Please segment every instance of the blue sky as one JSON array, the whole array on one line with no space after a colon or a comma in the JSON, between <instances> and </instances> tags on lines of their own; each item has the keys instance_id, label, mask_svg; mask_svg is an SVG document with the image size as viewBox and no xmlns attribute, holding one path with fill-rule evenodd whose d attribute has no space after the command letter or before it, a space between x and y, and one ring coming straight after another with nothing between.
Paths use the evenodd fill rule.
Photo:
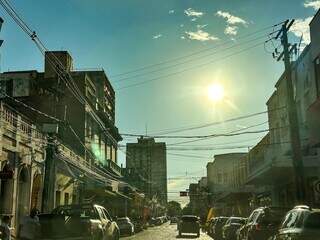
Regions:
<instances>
[{"instance_id":1,"label":"blue sky","mask_svg":"<svg viewBox=\"0 0 320 240\"><path fill-rule=\"evenodd\" d=\"M12 0L11 2L24 19L35 30L49 50L68 50L73 55L75 68L89 68L104 67L116 91L116 119L120 132L145 133L147 127L148 133L155 133L165 129L201 124L235 117L266 110L265 103L274 90L274 85L283 70L283 63L274 61L261 45L243 53L234 55L239 50L264 41L268 37L228 50L224 48L241 43L240 37L289 18L298 18L291 40L297 42L297 36L304 32L304 41L308 41L307 23L320 5L320 1L286 0L164 0L58 0L54 1L44 0L31 2ZM43 58L32 42L8 17L1 9L1 14L5 21L1 34L5 42L1 50L1 71L9 70L43 69ZM168 155L168 177L185 176L187 171L187 177L180 180L169 180L169 191L179 191L187 188L191 177L204 175L207 158L215 154L227 152L233 150L216 150L214 151L189 151L168 153L197 155L202 158L192 158L173 155ZM204 57L202 56L213 51L206 51L196 59L190 56L191 61L166 69L180 61L175 61L147 70L117 77L116 75L142 67L176 58L225 43L219 53ZM194 135L226 132L266 121L267 115L183 133ZM217 138L205 141L192 143L192 146L212 145L225 143L229 146L244 144L250 146L256 143L263 135L259 134L227 138ZM227 99L230 104L223 102L214 104L207 98L207 87L214 82L224 86ZM122 87L178 72L207 61L222 58L226 55L233 55L227 59L153 81L138 86L120 90ZM170 199L186 202L175 194L169 194ZM118 82L120 78L131 77L138 74L142 75ZM119 156L120 163L124 163L124 156L120 151ZM272 45L266 45L267 51L272 49ZM268 125L263 125L255 129L264 129ZM145 75L150 70L158 71ZM169 144L178 140L170 140Z\"/></svg>"}]
</instances>

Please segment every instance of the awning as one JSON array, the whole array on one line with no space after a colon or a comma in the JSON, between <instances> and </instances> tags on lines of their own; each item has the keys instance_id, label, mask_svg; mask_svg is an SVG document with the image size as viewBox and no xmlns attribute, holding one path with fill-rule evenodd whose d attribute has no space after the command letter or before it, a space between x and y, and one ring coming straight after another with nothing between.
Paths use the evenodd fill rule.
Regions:
<instances>
[{"instance_id":1,"label":"awning","mask_svg":"<svg viewBox=\"0 0 320 240\"><path fill-rule=\"evenodd\" d=\"M116 192L116 195L121 198L124 198L128 200L132 200L133 199L119 192Z\"/></svg>"}]
</instances>

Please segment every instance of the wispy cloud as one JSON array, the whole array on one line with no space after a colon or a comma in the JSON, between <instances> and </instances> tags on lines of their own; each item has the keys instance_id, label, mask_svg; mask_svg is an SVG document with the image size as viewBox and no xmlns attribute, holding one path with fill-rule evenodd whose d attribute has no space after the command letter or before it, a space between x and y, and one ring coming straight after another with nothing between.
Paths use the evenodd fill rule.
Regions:
<instances>
[{"instance_id":1,"label":"wispy cloud","mask_svg":"<svg viewBox=\"0 0 320 240\"><path fill-rule=\"evenodd\" d=\"M172 9L171 11L170 9L168 13L170 14L174 14L175 12L176 11Z\"/></svg>"},{"instance_id":2,"label":"wispy cloud","mask_svg":"<svg viewBox=\"0 0 320 240\"><path fill-rule=\"evenodd\" d=\"M226 29L225 27L224 33L227 35L233 36L237 35L239 26L238 28L237 24L238 25L248 26L248 22L242 18L239 17L231 14L228 12L222 11L220 10L216 12L216 16L224 18L227 24Z\"/></svg>"},{"instance_id":3,"label":"wispy cloud","mask_svg":"<svg viewBox=\"0 0 320 240\"><path fill-rule=\"evenodd\" d=\"M302 42L305 45L309 43L310 43L310 33L309 24L311 21L313 17L308 17L304 19L296 19L294 24L291 26L290 31L295 35L298 37L303 37Z\"/></svg>"},{"instance_id":4,"label":"wispy cloud","mask_svg":"<svg viewBox=\"0 0 320 240\"><path fill-rule=\"evenodd\" d=\"M308 0L310 1L306 1L304 4L304 7L309 8L307 7L315 8L313 9L318 10L320 7L320 0Z\"/></svg>"},{"instance_id":5,"label":"wispy cloud","mask_svg":"<svg viewBox=\"0 0 320 240\"><path fill-rule=\"evenodd\" d=\"M238 31L238 27L237 26L233 26L229 25L225 28L224 32L226 35L230 35L234 36L237 35Z\"/></svg>"},{"instance_id":6,"label":"wispy cloud","mask_svg":"<svg viewBox=\"0 0 320 240\"><path fill-rule=\"evenodd\" d=\"M163 34L159 34L155 35L151 38L156 39L157 39L163 36L161 35Z\"/></svg>"},{"instance_id":7,"label":"wispy cloud","mask_svg":"<svg viewBox=\"0 0 320 240\"><path fill-rule=\"evenodd\" d=\"M206 27L207 25L208 27L208 24L200 25L198 23L197 27L198 29L202 29Z\"/></svg>"},{"instance_id":8,"label":"wispy cloud","mask_svg":"<svg viewBox=\"0 0 320 240\"><path fill-rule=\"evenodd\" d=\"M204 13L199 11L197 11L191 8L187 8L189 9L184 10L184 13L189 17L200 17L204 15Z\"/></svg>"},{"instance_id":9,"label":"wispy cloud","mask_svg":"<svg viewBox=\"0 0 320 240\"><path fill-rule=\"evenodd\" d=\"M200 29L195 32L185 32L188 38L192 40L205 41L214 40L218 40L218 38L214 36L209 34L209 33L204 31Z\"/></svg>"},{"instance_id":10,"label":"wispy cloud","mask_svg":"<svg viewBox=\"0 0 320 240\"><path fill-rule=\"evenodd\" d=\"M233 15L228 12L225 12L220 10L218 11L217 11L216 15L220 17L223 17L229 25L232 25L241 24L245 26L247 26L248 22L245 20L239 17Z\"/></svg>"}]
</instances>

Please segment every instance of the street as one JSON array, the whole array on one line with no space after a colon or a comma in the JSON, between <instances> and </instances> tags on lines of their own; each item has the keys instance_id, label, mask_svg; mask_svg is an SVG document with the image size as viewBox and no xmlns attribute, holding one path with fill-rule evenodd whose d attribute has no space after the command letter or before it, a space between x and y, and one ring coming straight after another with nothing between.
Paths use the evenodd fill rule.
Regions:
<instances>
[{"instance_id":1,"label":"street","mask_svg":"<svg viewBox=\"0 0 320 240\"><path fill-rule=\"evenodd\" d=\"M129 237L123 237L120 239L129 240L133 239L136 240L160 240L187 239L194 239L207 240L211 239L207 234L203 233L202 232L199 238L197 238L196 235L189 234L191 235L183 235L182 237L178 237L177 225L175 224L171 225L168 223L163 224L163 225L155 227L149 227L148 229L136 234L136 235Z\"/></svg>"}]
</instances>

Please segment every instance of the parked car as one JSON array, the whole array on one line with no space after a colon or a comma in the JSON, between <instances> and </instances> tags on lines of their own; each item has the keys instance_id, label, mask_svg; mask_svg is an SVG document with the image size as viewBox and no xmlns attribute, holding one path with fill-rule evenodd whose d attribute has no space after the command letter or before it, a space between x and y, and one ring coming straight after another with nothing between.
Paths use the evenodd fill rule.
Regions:
<instances>
[{"instance_id":1,"label":"parked car","mask_svg":"<svg viewBox=\"0 0 320 240\"><path fill-rule=\"evenodd\" d=\"M275 234L282 220L286 213L287 213L288 209L284 208L274 207L261 207L254 210L249 217L245 225L243 231L243 239L248 240L267 240Z\"/></svg>"},{"instance_id":2,"label":"parked car","mask_svg":"<svg viewBox=\"0 0 320 240\"><path fill-rule=\"evenodd\" d=\"M127 235L134 235L135 232L133 223L131 221L128 217L117 218L117 224L119 228L121 237L122 236Z\"/></svg>"},{"instance_id":3,"label":"parked car","mask_svg":"<svg viewBox=\"0 0 320 240\"><path fill-rule=\"evenodd\" d=\"M163 219L161 217L157 217L155 220L155 225L158 225L156 226L163 224Z\"/></svg>"},{"instance_id":4,"label":"parked car","mask_svg":"<svg viewBox=\"0 0 320 240\"><path fill-rule=\"evenodd\" d=\"M222 233L222 229L228 219L228 217L217 217L217 219L215 221L213 226L212 227L212 236L215 240L219 240L223 239Z\"/></svg>"},{"instance_id":5,"label":"parked car","mask_svg":"<svg viewBox=\"0 0 320 240\"><path fill-rule=\"evenodd\" d=\"M180 235L181 237L183 233L193 233L197 235L198 238L200 235L200 221L199 217L192 215L183 215L180 220L178 226L179 237Z\"/></svg>"},{"instance_id":6,"label":"parked car","mask_svg":"<svg viewBox=\"0 0 320 240\"><path fill-rule=\"evenodd\" d=\"M230 217L226 222L222 229L222 233L223 239L228 240L236 240L236 232L240 227L246 223L246 219L245 218L237 217Z\"/></svg>"},{"instance_id":7,"label":"parked car","mask_svg":"<svg viewBox=\"0 0 320 240\"><path fill-rule=\"evenodd\" d=\"M277 240L287 240L291 239L298 240L313 240L320 239L320 209L313 209L307 206L298 206L293 209L287 213L274 239Z\"/></svg>"},{"instance_id":8,"label":"parked car","mask_svg":"<svg viewBox=\"0 0 320 240\"><path fill-rule=\"evenodd\" d=\"M116 222L112 220L111 216L105 208L99 205L85 204L79 205L70 205L60 206L56 208L49 214L40 214L39 218L41 226L41 233L40 239L50 240L51 239L60 240L79 239L77 240L88 239L97 239L118 240L120 235L119 228Z\"/></svg>"}]
</instances>

